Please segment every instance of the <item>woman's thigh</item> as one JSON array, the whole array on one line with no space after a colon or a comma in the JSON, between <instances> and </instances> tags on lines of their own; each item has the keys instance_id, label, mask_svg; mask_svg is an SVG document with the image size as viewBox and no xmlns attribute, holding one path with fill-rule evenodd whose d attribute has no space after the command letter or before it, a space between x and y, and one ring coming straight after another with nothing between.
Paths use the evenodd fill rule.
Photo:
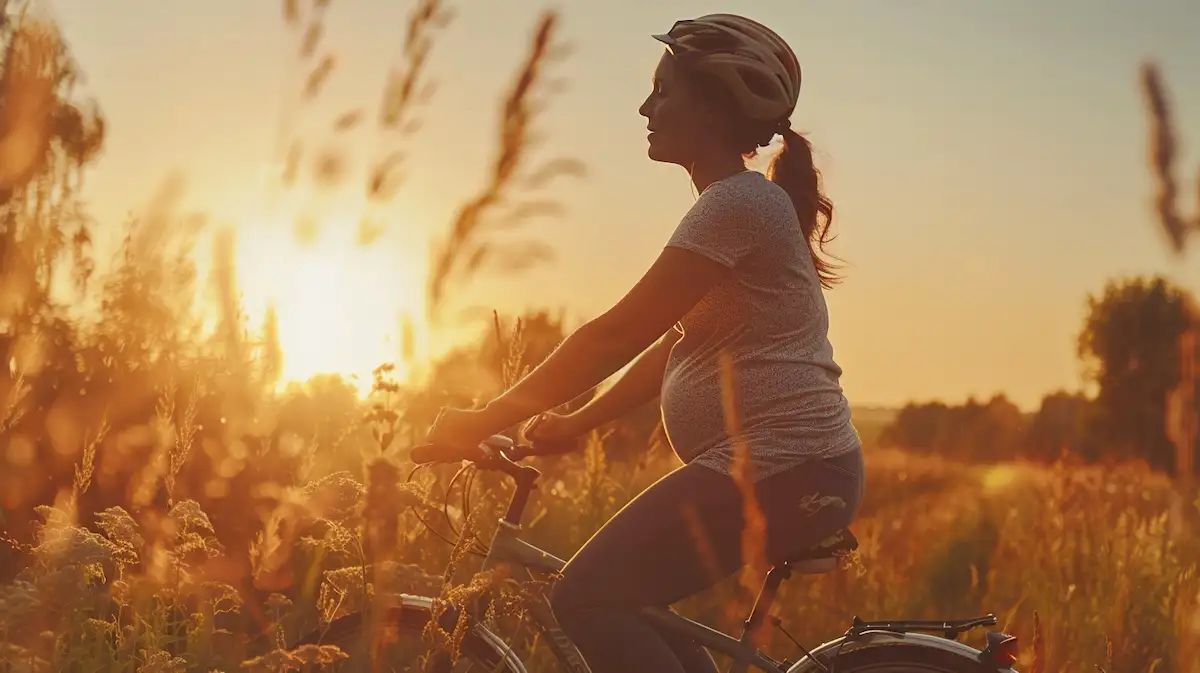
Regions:
<instances>
[{"instance_id":1,"label":"woman's thigh","mask_svg":"<svg viewBox=\"0 0 1200 673\"><path fill-rule=\"evenodd\" d=\"M765 538L748 540L743 537L745 522L741 489L731 477L697 465L686 465L665 476L621 509L569 561L555 590L559 599L578 606L615 607L667 606L713 585L743 566L743 544L761 544L767 558L775 563L806 547L813 546L850 522L861 499L861 456L848 456L805 464L759 482L754 487L755 498L765 519Z\"/></svg>"},{"instance_id":2,"label":"woman's thigh","mask_svg":"<svg viewBox=\"0 0 1200 673\"><path fill-rule=\"evenodd\" d=\"M665 476L632 500L599 529L568 562L555 589L558 600L587 607L638 607L650 605L666 606L704 589L738 569L741 557L736 543L741 531L740 494L731 479L705 467L686 465Z\"/></svg>"}]
</instances>

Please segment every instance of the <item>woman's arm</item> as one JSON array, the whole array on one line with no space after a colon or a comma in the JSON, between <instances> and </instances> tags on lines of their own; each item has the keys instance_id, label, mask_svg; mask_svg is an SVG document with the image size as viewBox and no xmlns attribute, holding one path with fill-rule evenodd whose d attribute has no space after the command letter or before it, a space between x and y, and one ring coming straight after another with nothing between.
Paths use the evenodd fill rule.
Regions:
<instances>
[{"instance_id":1,"label":"woman's arm","mask_svg":"<svg viewBox=\"0 0 1200 673\"><path fill-rule=\"evenodd\" d=\"M628 294L609 310L572 333L546 360L510 389L487 405L484 411L493 427L511 427L537 414L565 403L599 384L627 364L665 334L702 298L731 272L727 266L694 252L676 247L665 247L653 265Z\"/></svg>"},{"instance_id":2,"label":"woman's arm","mask_svg":"<svg viewBox=\"0 0 1200 673\"><path fill-rule=\"evenodd\" d=\"M611 386L585 405L569 415L584 432L603 425L648 402L660 394L665 368L673 346L682 335L673 327L657 342L637 358L629 369Z\"/></svg>"}]
</instances>

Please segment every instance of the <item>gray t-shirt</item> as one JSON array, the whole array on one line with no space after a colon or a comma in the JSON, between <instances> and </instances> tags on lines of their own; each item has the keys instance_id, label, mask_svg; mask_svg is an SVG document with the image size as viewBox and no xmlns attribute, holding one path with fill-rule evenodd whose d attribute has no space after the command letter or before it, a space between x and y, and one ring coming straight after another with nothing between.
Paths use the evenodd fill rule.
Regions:
<instances>
[{"instance_id":1,"label":"gray t-shirt","mask_svg":"<svg viewBox=\"0 0 1200 673\"><path fill-rule=\"evenodd\" d=\"M842 370L835 362L828 336L829 317L820 282L788 193L758 172L748 170L709 185L681 221L667 245L696 252L734 270L730 277L708 293L674 328L684 334L673 347L665 371L661 397L663 423L670 443L680 459L729 473L734 445L727 431L724 416L720 352L727 352L732 362L742 438L748 443L756 481L812 459L837 455L861 448L859 437L850 420L849 406L838 381Z\"/></svg>"}]
</instances>

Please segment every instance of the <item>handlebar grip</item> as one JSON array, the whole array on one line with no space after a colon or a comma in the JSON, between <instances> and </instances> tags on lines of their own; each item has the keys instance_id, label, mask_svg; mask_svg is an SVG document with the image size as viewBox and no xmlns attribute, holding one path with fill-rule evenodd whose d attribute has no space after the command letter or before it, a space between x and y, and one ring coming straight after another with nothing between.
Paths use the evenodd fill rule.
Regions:
<instances>
[{"instance_id":1,"label":"handlebar grip","mask_svg":"<svg viewBox=\"0 0 1200 673\"><path fill-rule=\"evenodd\" d=\"M430 444L414 446L410 453L411 460L417 464L440 463L453 463L465 460L478 461L489 459L488 452L482 447L469 448ZM510 461L519 461L528 457L559 455L575 451L578 447L578 442L534 442L530 444L519 444L496 449Z\"/></svg>"}]
</instances>

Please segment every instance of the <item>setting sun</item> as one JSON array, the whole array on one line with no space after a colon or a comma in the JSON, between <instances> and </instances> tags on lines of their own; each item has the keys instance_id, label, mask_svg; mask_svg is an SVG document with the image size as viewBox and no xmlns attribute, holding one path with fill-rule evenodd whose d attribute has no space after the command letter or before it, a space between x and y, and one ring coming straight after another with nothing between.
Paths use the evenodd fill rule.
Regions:
<instances>
[{"instance_id":1,"label":"setting sun","mask_svg":"<svg viewBox=\"0 0 1200 673\"><path fill-rule=\"evenodd\" d=\"M396 363L396 376L403 379L407 365L401 357L401 328L403 321L422 314L423 306L421 269L395 242L383 239L368 247L356 244L353 225L336 221L328 226L314 243L299 243L290 232L275 227L263 232L239 232L237 257L238 283L242 291L250 324L261 326L269 306L276 310L280 346L283 356L281 383L302 382L317 374L340 374L349 379L362 393L370 389L373 369L385 362Z\"/></svg>"}]
</instances>

